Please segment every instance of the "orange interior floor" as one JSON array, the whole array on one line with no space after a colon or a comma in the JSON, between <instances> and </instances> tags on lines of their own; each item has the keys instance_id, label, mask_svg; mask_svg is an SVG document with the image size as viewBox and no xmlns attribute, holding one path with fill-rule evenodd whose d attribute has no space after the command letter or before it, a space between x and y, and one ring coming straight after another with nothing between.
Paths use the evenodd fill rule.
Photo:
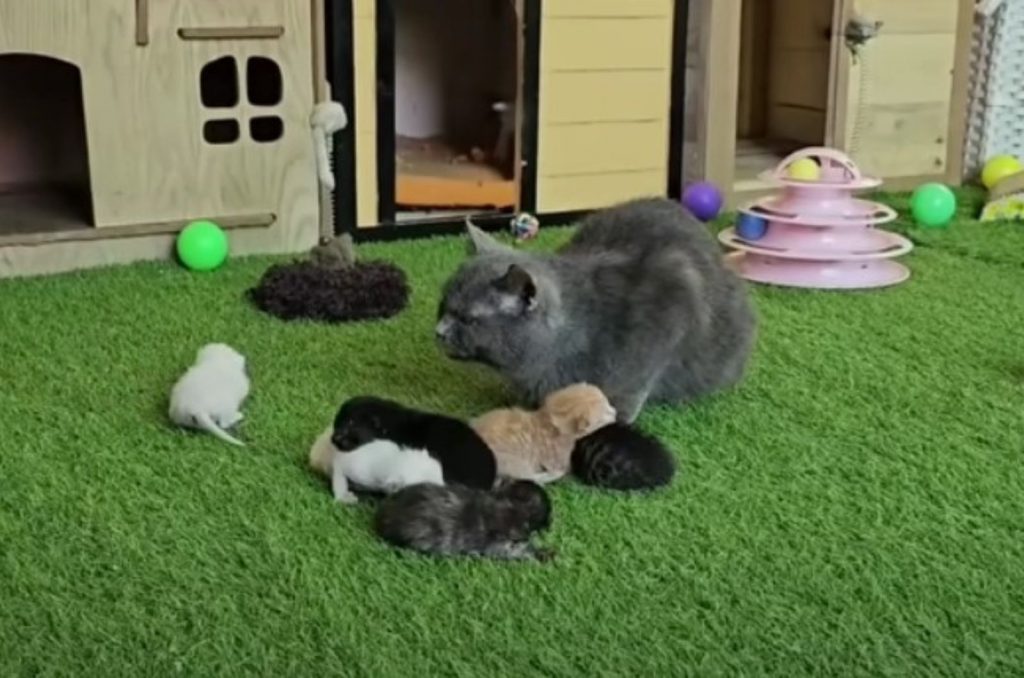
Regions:
<instances>
[{"instance_id":1,"label":"orange interior floor","mask_svg":"<svg viewBox=\"0 0 1024 678\"><path fill-rule=\"evenodd\" d=\"M484 158L474 158L455 152L441 140L415 140L398 137L396 148L396 204L409 207L486 207L501 208L514 206L517 201L517 186L514 180L505 178L500 171L486 163Z\"/></svg>"}]
</instances>

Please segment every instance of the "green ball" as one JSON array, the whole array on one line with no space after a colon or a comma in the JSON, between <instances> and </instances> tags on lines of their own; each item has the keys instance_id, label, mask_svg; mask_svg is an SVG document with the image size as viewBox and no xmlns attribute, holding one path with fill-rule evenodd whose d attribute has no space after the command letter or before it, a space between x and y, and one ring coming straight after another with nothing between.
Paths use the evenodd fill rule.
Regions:
<instances>
[{"instance_id":1,"label":"green ball","mask_svg":"<svg viewBox=\"0 0 1024 678\"><path fill-rule=\"evenodd\" d=\"M185 267L194 271L212 271L222 265L227 258L229 249L228 238L223 229L211 221L205 220L198 220L190 223L182 230L177 239L176 250L179 258Z\"/></svg>"},{"instance_id":2,"label":"green ball","mask_svg":"<svg viewBox=\"0 0 1024 678\"><path fill-rule=\"evenodd\" d=\"M919 186L914 192L911 199L911 209L913 216L917 223L925 227L933 228L946 226L956 213L957 201L955 194L948 186L938 183L930 183Z\"/></svg>"}]
</instances>

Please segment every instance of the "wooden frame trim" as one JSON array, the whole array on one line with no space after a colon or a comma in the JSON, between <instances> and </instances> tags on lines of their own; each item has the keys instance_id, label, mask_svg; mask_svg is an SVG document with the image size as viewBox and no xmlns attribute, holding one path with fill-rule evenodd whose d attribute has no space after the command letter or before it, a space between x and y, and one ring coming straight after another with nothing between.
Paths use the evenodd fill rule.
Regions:
<instances>
[{"instance_id":1,"label":"wooden frame trim","mask_svg":"<svg viewBox=\"0 0 1024 678\"><path fill-rule=\"evenodd\" d=\"M0 247L41 245L58 242L106 240L157 235L176 234L193 220L176 220L172 221L105 227L88 227L50 232L0 235ZM210 219L226 230L268 228L276 222L277 218L272 212L248 215L215 217Z\"/></svg>"},{"instance_id":2,"label":"wooden frame trim","mask_svg":"<svg viewBox=\"0 0 1024 678\"><path fill-rule=\"evenodd\" d=\"M844 37L845 28L853 15L853 0L838 0L834 7L831 34L831 52L829 68L830 76L829 92L827 101L826 122L824 145L844 150L847 143L848 107L850 79L850 55L846 47Z\"/></svg>"},{"instance_id":3,"label":"wooden frame trim","mask_svg":"<svg viewBox=\"0 0 1024 678\"><path fill-rule=\"evenodd\" d=\"M330 96L345 107L349 124L334 135L332 161L336 184L333 196L333 232L337 235L354 232L357 228L357 191L356 144L357 112L355 104L355 82L353 16L353 0L329 0L325 12L327 61L326 76L330 85Z\"/></svg>"},{"instance_id":4,"label":"wooden frame trim","mask_svg":"<svg viewBox=\"0 0 1024 678\"><path fill-rule=\"evenodd\" d=\"M149 0L136 0L135 4L136 16L136 23L135 38L137 46L148 46L150 41L149 32Z\"/></svg>"},{"instance_id":5,"label":"wooden frame trim","mask_svg":"<svg viewBox=\"0 0 1024 678\"><path fill-rule=\"evenodd\" d=\"M959 6L950 113L950 127L947 140L946 182L956 185L961 184L964 178L965 164L964 156L968 119L971 56L973 43L975 0L960 0Z\"/></svg>"},{"instance_id":6,"label":"wooden frame trim","mask_svg":"<svg viewBox=\"0 0 1024 678\"><path fill-rule=\"evenodd\" d=\"M673 18L672 53L669 116L669 147L666 195L670 198L678 200L682 197L684 180L687 72L687 64L690 0L676 0L673 4L674 14Z\"/></svg>"},{"instance_id":7,"label":"wooden frame trim","mask_svg":"<svg viewBox=\"0 0 1024 678\"><path fill-rule=\"evenodd\" d=\"M727 199L731 203L735 171L737 108L736 104L738 96L741 22L741 0L715 0L705 4L702 12L700 53L704 68L702 90L703 116L699 123L698 139L703 146L703 178L720 186Z\"/></svg>"},{"instance_id":8,"label":"wooden frame trim","mask_svg":"<svg viewBox=\"0 0 1024 678\"><path fill-rule=\"evenodd\" d=\"M216 27L191 27L179 28L177 32L180 38L184 40L231 40L254 39L280 39L284 34L286 29L282 26L238 26Z\"/></svg>"},{"instance_id":9,"label":"wooden frame trim","mask_svg":"<svg viewBox=\"0 0 1024 678\"><path fill-rule=\"evenodd\" d=\"M396 17L392 0L375 0L376 56L376 139L378 208L377 221L382 224L394 223L396 216L397 179L396 154L396 101L395 80L396 76L395 55L395 44Z\"/></svg>"},{"instance_id":10,"label":"wooden frame trim","mask_svg":"<svg viewBox=\"0 0 1024 678\"><path fill-rule=\"evenodd\" d=\"M312 84L315 106L330 99L330 87L327 81L326 49L327 33L324 0L310 0L310 24L312 28L312 47L311 60ZM333 215L334 203L334 194L318 181L317 186L319 205L319 232L321 237L333 235L335 220Z\"/></svg>"},{"instance_id":11,"label":"wooden frame trim","mask_svg":"<svg viewBox=\"0 0 1024 678\"><path fill-rule=\"evenodd\" d=\"M537 207L538 182L539 114L542 9L540 0L523 0L523 12L521 18L521 50L519 57L521 72L521 94L518 98L521 104L521 115L518 121L519 157L519 211L534 212Z\"/></svg>"}]
</instances>

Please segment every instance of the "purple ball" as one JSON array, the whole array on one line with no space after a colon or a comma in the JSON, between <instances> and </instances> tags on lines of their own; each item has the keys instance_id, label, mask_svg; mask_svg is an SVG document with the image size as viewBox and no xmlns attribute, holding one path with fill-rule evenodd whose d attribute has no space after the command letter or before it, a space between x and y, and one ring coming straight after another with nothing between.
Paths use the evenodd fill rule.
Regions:
<instances>
[{"instance_id":1,"label":"purple ball","mask_svg":"<svg viewBox=\"0 0 1024 678\"><path fill-rule=\"evenodd\" d=\"M716 186L709 182L699 182L690 185L684 190L682 202L684 206L698 219L705 222L709 221L718 216L722 208L724 201L722 194Z\"/></svg>"}]
</instances>

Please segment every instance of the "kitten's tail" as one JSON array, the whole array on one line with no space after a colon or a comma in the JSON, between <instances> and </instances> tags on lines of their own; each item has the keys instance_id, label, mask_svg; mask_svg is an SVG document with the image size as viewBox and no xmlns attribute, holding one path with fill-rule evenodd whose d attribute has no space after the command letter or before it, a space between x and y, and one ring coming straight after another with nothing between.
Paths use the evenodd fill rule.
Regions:
<instances>
[{"instance_id":1,"label":"kitten's tail","mask_svg":"<svg viewBox=\"0 0 1024 678\"><path fill-rule=\"evenodd\" d=\"M675 462L671 454L660 442L636 432L635 444L622 444L621 440L614 441L607 439L599 432L578 441L572 455L572 472L585 484L618 491L649 490L669 484L675 472Z\"/></svg>"},{"instance_id":2,"label":"kitten's tail","mask_svg":"<svg viewBox=\"0 0 1024 678\"><path fill-rule=\"evenodd\" d=\"M245 446L243 442L235 438L219 427L206 412L194 415L194 419L198 427L203 430L228 443L238 446Z\"/></svg>"}]
</instances>

